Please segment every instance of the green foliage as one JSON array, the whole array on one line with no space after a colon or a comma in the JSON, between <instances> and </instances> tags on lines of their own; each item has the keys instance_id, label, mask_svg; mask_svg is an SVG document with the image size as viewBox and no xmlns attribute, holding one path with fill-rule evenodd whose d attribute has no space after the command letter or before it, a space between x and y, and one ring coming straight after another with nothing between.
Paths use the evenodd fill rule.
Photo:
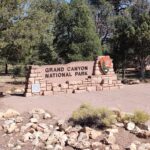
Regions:
<instances>
[{"instance_id":1,"label":"green foliage","mask_svg":"<svg viewBox=\"0 0 150 150\"><path fill-rule=\"evenodd\" d=\"M97 55L101 48L100 41L97 34L96 33L96 29L94 23L92 19L92 15L89 8L87 4L84 0L72 0L70 4L65 4L61 7L57 17L56 20L55 37L56 35L55 41L56 49L58 54L58 58L62 58L63 62L67 62L81 60L93 60Z\"/></svg>"},{"instance_id":2,"label":"green foliage","mask_svg":"<svg viewBox=\"0 0 150 150\"><path fill-rule=\"evenodd\" d=\"M73 124L79 124L83 126L97 127L98 128L104 127L108 127L112 125L116 120L115 121L114 113L106 108L97 108L90 106L92 105L86 104L84 104L80 106L81 107L77 109L77 110L73 112L71 120L75 123Z\"/></svg>"},{"instance_id":3,"label":"green foliage","mask_svg":"<svg viewBox=\"0 0 150 150\"><path fill-rule=\"evenodd\" d=\"M137 124L143 123L147 122L150 118L150 115L147 113L143 111L138 110L134 112L134 117L133 115L132 121L136 123Z\"/></svg>"},{"instance_id":4,"label":"green foliage","mask_svg":"<svg viewBox=\"0 0 150 150\"><path fill-rule=\"evenodd\" d=\"M16 66L12 69L12 73L14 78L17 77L24 77L25 75L25 69L26 71L25 66L21 65L18 66Z\"/></svg>"},{"instance_id":5,"label":"green foliage","mask_svg":"<svg viewBox=\"0 0 150 150\"><path fill-rule=\"evenodd\" d=\"M126 121L125 120L134 122L135 124L139 124L147 122L150 118L150 115L144 111L138 110L136 111L135 111L133 115L125 115L124 119L122 120Z\"/></svg>"}]
</instances>

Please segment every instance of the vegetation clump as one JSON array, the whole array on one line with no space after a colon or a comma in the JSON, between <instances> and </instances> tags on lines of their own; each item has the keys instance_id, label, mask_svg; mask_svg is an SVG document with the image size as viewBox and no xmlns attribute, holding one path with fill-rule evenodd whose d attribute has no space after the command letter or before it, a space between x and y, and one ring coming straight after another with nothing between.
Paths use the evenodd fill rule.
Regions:
<instances>
[{"instance_id":1,"label":"vegetation clump","mask_svg":"<svg viewBox=\"0 0 150 150\"><path fill-rule=\"evenodd\" d=\"M138 110L136 110L133 115L126 115L124 118L124 120L131 121L135 123L136 124L141 124L145 123L150 119L150 115L144 111Z\"/></svg>"},{"instance_id":2,"label":"vegetation clump","mask_svg":"<svg viewBox=\"0 0 150 150\"><path fill-rule=\"evenodd\" d=\"M109 110L106 108L96 108L92 106L89 104L84 104L80 106L77 110L73 112L71 120L72 120L74 124L78 124L82 126L86 126L98 128L103 128L111 126L116 120L114 113L110 110Z\"/></svg>"}]
</instances>

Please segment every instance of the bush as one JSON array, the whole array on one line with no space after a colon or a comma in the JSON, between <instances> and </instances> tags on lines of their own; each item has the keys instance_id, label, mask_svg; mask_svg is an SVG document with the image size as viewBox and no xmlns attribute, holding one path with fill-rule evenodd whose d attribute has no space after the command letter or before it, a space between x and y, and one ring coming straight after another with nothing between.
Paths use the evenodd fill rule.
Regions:
<instances>
[{"instance_id":1,"label":"bush","mask_svg":"<svg viewBox=\"0 0 150 150\"><path fill-rule=\"evenodd\" d=\"M99 128L108 127L112 125L116 120L114 116L114 113L106 108L95 108L88 104L84 104L80 106L81 107L77 109L77 110L73 112L71 120L72 120L74 124L78 124L82 126L86 126Z\"/></svg>"},{"instance_id":2,"label":"bush","mask_svg":"<svg viewBox=\"0 0 150 150\"><path fill-rule=\"evenodd\" d=\"M150 115L147 113L143 111L138 110L136 111L135 111L133 116L132 121L137 124L145 123L146 122L150 119Z\"/></svg>"},{"instance_id":3,"label":"bush","mask_svg":"<svg viewBox=\"0 0 150 150\"><path fill-rule=\"evenodd\" d=\"M17 67L13 68L12 73L14 78L15 77L21 77L25 76L25 67L23 66L15 66Z\"/></svg>"},{"instance_id":4,"label":"bush","mask_svg":"<svg viewBox=\"0 0 150 150\"><path fill-rule=\"evenodd\" d=\"M134 122L136 124L141 124L146 122L150 119L150 115L147 113L143 111L139 110L138 110L136 111L135 111L133 115L126 115L124 119L125 120Z\"/></svg>"}]
</instances>

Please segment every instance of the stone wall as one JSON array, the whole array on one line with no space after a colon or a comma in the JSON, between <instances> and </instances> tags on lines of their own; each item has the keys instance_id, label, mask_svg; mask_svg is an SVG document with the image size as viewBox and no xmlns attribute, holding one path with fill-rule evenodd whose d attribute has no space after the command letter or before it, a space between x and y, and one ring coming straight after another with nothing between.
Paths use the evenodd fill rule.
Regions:
<instances>
[{"instance_id":1,"label":"stone wall","mask_svg":"<svg viewBox=\"0 0 150 150\"><path fill-rule=\"evenodd\" d=\"M116 89L116 88L119 89L122 87L121 81L117 80L117 77L115 73L114 73L112 60L110 58L111 62L111 68L110 66L109 71L107 74L103 74L101 68L99 61L103 56L99 57L98 56L96 61L93 61L93 67L91 71L92 72L94 72L91 75L87 74L84 79L83 76L79 79L80 77L77 78L77 80L74 76L74 80L66 80L65 78L61 78L62 80L62 82L61 83L57 82L57 77L54 83L52 80L44 77L42 72L43 66L30 66L26 80L25 95L25 96L44 95L64 94L67 93L79 93L86 92L107 90ZM91 66L91 61L90 64Z\"/></svg>"}]
</instances>

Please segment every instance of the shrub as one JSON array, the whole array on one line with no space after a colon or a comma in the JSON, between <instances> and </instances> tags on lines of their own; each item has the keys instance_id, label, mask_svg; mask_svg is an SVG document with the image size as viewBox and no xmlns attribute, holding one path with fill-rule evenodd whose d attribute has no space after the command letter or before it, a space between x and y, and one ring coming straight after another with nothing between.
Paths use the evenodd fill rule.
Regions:
<instances>
[{"instance_id":1,"label":"shrub","mask_svg":"<svg viewBox=\"0 0 150 150\"><path fill-rule=\"evenodd\" d=\"M147 113L143 111L138 110L136 111L135 111L133 116L132 121L137 124L145 123L146 122L150 119L150 115Z\"/></svg>"},{"instance_id":2,"label":"shrub","mask_svg":"<svg viewBox=\"0 0 150 150\"><path fill-rule=\"evenodd\" d=\"M17 77L21 77L25 76L25 67L23 66L15 66L17 67L13 68L12 73L14 78Z\"/></svg>"},{"instance_id":3,"label":"shrub","mask_svg":"<svg viewBox=\"0 0 150 150\"><path fill-rule=\"evenodd\" d=\"M114 113L106 108L95 108L88 104L84 104L80 106L81 107L77 109L77 110L73 112L71 120L72 120L74 124L78 124L82 126L96 127L97 128L108 127L112 125L116 120L114 116Z\"/></svg>"},{"instance_id":4,"label":"shrub","mask_svg":"<svg viewBox=\"0 0 150 150\"><path fill-rule=\"evenodd\" d=\"M124 120L125 122L125 120L134 122L136 124L141 124L146 122L150 119L150 115L147 113L143 111L139 110L136 111L132 114L134 115L125 115Z\"/></svg>"}]
</instances>

